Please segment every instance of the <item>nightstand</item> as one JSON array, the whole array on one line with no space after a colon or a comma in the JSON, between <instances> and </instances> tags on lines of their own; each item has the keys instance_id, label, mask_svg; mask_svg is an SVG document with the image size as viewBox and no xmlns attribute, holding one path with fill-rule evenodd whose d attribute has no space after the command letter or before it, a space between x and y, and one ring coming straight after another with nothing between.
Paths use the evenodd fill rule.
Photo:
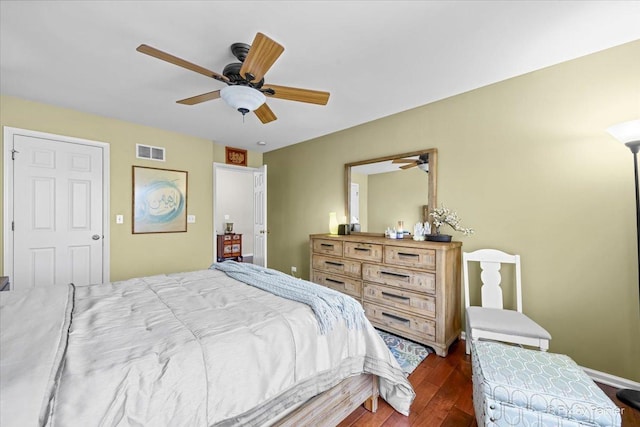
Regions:
<instances>
[{"instance_id":1,"label":"nightstand","mask_svg":"<svg viewBox=\"0 0 640 427\"><path fill-rule=\"evenodd\" d=\"M234 234L217 235L217 261L220 262L227 260L234 260L242 263L242 234Z\"/></svg>"}]
</instances>

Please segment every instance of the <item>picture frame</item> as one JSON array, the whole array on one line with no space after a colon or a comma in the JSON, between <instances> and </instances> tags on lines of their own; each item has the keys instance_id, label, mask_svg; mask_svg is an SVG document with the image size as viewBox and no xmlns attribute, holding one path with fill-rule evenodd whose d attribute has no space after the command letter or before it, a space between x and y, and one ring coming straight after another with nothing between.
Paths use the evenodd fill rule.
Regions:
<instances>
[{"instance_id":1,"label":"picture frame","mask_svg":"<svg viewBox=\"0 0 640 427\"><path fill-rule=\"evenodd\" d=\"M132 234L187 232L187 206L188 172L184 171L137 166L132 166L132 200L133 212Z\"/></svg>"},{"instance_id":2,"label":"picture frame","mask_svg":"<svg viewBox=\"0 0 640 427\"><path fill-rule=\"evenodd\" d=\"M225 160L226 164L231 164L239 166L247 166L248 157L247 150L243 149L236 148L225 146Z\"/></svg>"}]
</instances>

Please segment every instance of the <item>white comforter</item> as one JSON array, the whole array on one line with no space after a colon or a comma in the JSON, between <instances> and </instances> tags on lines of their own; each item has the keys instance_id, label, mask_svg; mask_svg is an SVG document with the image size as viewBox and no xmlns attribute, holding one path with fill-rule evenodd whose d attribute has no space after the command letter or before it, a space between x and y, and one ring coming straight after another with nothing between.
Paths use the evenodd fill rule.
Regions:
<instances>
[{"instance_id":1,"label":"white comforter","mask_svg":"<svg viewBox=\"0 0 640 427\"><path fill-rule=\"evenodd\" d=\"M341 322L328 334L320 335L313 311L306 305L278 297L230 278L220 271L205 270L194 272L150 277L77 288L72 302L66 296L69 292L66 286L34 291L40 298L22 297L16 292L0 293L2 320L0 375L0 423L3 427L41 425L64 426L173 426L262 425L287 409L333 386L346 377L363 372L381 375L380 395L401 413L408 414L414 393L396 361L368 321L363 330L349 330Z\"/></svg>"}]
</instances>

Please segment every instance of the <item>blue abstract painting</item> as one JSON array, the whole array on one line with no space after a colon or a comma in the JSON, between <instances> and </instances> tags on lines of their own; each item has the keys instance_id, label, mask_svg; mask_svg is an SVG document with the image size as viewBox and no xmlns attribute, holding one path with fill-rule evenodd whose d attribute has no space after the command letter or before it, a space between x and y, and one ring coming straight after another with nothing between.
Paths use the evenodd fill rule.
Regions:
<instances>
[{"instance_id":1,"label":"blue abstract painting","mask_svg":"<svg viewBox=\"0 0 640 427\"><path fill-rule=\"evenodd\" d=\"M134 199L133 208L133 233L153 233L186 232L187 182L187 172L163 169L133 166Z\"/></svg>"}]
</instances>

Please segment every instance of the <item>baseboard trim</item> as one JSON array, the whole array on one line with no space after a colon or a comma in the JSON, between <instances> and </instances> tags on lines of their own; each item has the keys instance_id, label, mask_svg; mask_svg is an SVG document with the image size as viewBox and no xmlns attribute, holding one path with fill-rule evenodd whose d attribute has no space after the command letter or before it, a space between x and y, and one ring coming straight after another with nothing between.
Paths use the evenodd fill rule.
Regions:
<instances>
[{"instance_id":1,"label":"baseboard trim","mask_svg":"<svg viewBox=\"0 0 640 427\"><path fill-rule=\"evenodd\" d=\"M640 383L624 378L603 372L580 366L590 378L595 381L604 384L617 388L622 389L629 389L640 390ZM461 331L461 339L464 340L466 339L465 331Z\"/></svg>"},{"instance_id":2,"label":"baseboard trim","mask_svg":"<svg viewBox=\"0 0 640 427\"><path fill-rule=\"evenodd\" d=\"M640 383L624 378L588 368L582 367L582 368L592 380L604 384L617 388L624 389L631 389L640 390Z\"/></svg>"}]
</instances>

